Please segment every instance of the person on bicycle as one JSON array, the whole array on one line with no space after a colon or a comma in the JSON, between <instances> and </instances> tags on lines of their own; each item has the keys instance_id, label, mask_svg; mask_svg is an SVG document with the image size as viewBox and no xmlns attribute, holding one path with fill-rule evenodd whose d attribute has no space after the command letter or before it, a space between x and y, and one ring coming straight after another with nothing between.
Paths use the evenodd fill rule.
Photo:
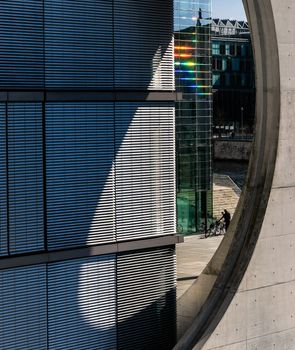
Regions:
<instances>
[{"instance_id":1,"label":"person on bicycle","mask_svg":"<svg viewBox=\"0 0 295 350\"><path fill-rule=\"evenodd\" d=\"M220 213L222 214L222 216L218 221L219 223L222 219L223 221L224 219L225 227L226 232L228 228L231 220L231 214L225 209L224 208L224 212Z\"/></svg>"}]
</instances>

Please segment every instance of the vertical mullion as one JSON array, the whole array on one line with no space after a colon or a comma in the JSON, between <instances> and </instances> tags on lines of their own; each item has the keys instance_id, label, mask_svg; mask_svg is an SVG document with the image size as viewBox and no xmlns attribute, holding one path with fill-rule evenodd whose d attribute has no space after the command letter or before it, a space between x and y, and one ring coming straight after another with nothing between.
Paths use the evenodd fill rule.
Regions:
<instances>
[{"instance_id":1,"label":"vertical mullion","mask_svg":"<svg viewBox=\"0 0 295 350\"><path fill-rule=\"evenodd\" d=\"M45 33L45 0L43 0L43 30L42 36L43 34L43 88L45 91L46 85L46 43L45 38L46 40Z\"/></svg>"},{"instance_id":2,"label":"vertical mullion","mask_svg":"<svg viewBox=\"0 0 295 350\"><path fill-rule=\"evenodd\" d=\"M44 100L42 103L42 162L43 182L43 217L44 237L44 248L46 252L48 249L48 245L47 224L47 202L46 181L46 104Z\"/></svg>"},{"instance_id":3,"label":"vertical mullion","mask_svg":"<svg viewBox=\"0 0 295 350\"><path fill-rule=\"evenodd\" d=\"M45 284L46 293L46 297L45 295L46 301L45 299L46 305L46 349L49 350L49 321L48 323L49 317L49 310L48 299L49 301L48 294L48 264L46 264L45 273L46 274L45 276L46 286Z\"/></svg>"},{"instance_id":4,"label":"vertical mullion","mask_svg":"<svg viewBox=\"0 0 295 350\"><path fill-rule=\"evenodd\" d=\"M42 161L43 183L43 216L44 238L44 250L47 251L48 249L47 225L47 208L46 175L46 92L44 92L44 99L42 103ZM45 0L43 0L43 86L45 90L46 84L46 56L45 52L46 48L45 35Z\"/></svg>"},{"instance_id":5,"label":"vertical mullion","mask_svg":"<svg viewBox=\"0 0 295 350\"><path fill-rule=\"evenodd\" d=\"M7 201L6 206L6 210L7 234L7 252L9 256L10 254L10 239L9 234L10 230L9 225L10 225L9 216L9 173L8 150L8 104L6 101L5 106L5 128L6 148L6 197Z\"/></svg>"}]
</instances>

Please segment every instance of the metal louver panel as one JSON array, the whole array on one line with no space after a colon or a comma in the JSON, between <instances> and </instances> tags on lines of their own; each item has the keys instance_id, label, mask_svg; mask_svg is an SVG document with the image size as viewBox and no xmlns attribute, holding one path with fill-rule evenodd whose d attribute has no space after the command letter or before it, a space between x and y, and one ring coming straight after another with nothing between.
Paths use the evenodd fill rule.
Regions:
<instances>
[{"instance_id":1,"label":"metal louver panel","mask_svg":"<svg viewBox=\"0 0 295 350\"><path fill-rule=\"evenodd\" d=\"M4 270L0 270L0 350L14 350L19 349L42 350L47 350L47 331L46 308L46 269L45 265L36 265L38 266L16 268Z\"/></svg>"},{"instance_id":2,"label":"metal louver panel","mask_svg":"<svg viewBox=\"0 0 295 350\"><path fill-rule=\"evenodd\" d=\"M173 104L169 103L117 103L116 108L116 167L116 217L117 239L121 240L163 235L175 233L175 189L174 178L175 174L174 163L174 111Z\"/></svg>"},{"instance_id":3,"label":"metal louver panel","mask_svg":"<svg viewBox=\"0 0 295 350\"><path fill-rule=\"evenodd\" d=\"M115 255L104 256L81 259L51 264L48 267L48 316L49 338L49 349L60 350L70 349L77 350L96 349L107 350L116 349L116 306Z\"/></svg>"},{"instance_id":4,"label":"metal louver panel","mask_svg":"<svg viewBox=\"0 0 295 350\"><path fill-rule=\"evenodd\" d=\"M127 254L118 256L117 267L118 309L118 350L145 349L170 350L174 344L175 336L176 314L175 306L176 300L175 254L174 249L164 248L166 249L159 249L144 251L137 253Z\"/></svg>"},{"instance_id":5,"label":"metal louver panel","mask_svg":"<svg viewBox=\"0 0 295 350\"><path fill-rule=\"evenodd\" d=\"M47 165L46 169L47 175L47 211L48 245L49 249L54 249L110 242L115 240L114 223L113 169L114 147L114 112L112 103L46 103L46 153Z\"/></svg>"},{"instance_id":6,"label":"metal louver panel","mask_svg":"<svg viewBox=\"0 0 295 350\"><path fill-rule=\"evenodd\" d=\"M54 0L45 0L45 46L46 68L46 86L49 87L76 88L80 87L97 88L113 88L113 32L112 9L112 1L96 0L62 0L58 1Z\"/></svg>"},{"instance_id":7,"label":"metal louver panel","mask_svg":"<svg viewBox=\"0 0 295 350\"><path fill-rule=\"evenodd\" d=\"M39 88L44 86L43 41L43 2L38 0L10 0L8 1L0 1L0 88Z\"/></svg>"},{"instance_id":8,"label":"metal louver panel","mask_svg":"<svg viewBox=\"0 0 295 350\"><path fill-rule=\"evenodd\" d=\"M6 105L2 103L0 106L0 255L8 255L7 246L7 188L7 178L6 159L7 161L6 152Z\"/></svg>"},{"instance_id":9,"label":"metal louver panel","mask_svg":"<svg viewBox=\"0 0 295 350\"><path fill-rule=\"evenodd\" d=\"M10 253L20 253L37 251L44 249L44 226L43 203L43 154L42 149L43 145L42 136L42 103L12 103L8 105L7 115L8 125L8 157L9 201L9 241Z\"/></svg>"},{"instance_id":10,"label":"metal louver panel","mask_svg":"<svg viewBox=\"0 0 295 350\"><path fill-rule=\"evenodd\" d=\"M114 17L115 59L115 82L116 88L124 89L161 90L173 90L174 86L173 53L173 6L172 1L145 0L137 1L135 6L134 0L114 0Z\"/></svg>"}]
</instances>

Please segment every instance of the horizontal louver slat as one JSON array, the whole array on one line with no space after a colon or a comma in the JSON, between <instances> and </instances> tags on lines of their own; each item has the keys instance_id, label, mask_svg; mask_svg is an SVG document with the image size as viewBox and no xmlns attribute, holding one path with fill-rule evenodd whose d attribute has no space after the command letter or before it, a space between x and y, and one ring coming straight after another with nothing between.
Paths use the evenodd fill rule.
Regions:
<instances>
[{"instance_id":1,"label":"horizontal louver slat","mask_svg":"<svg viewBox=\"0 0 295 350\"><path fill-rule=\"evenodd\" d=\"M173 55L173 41L172 37L173 27L173 5L171 1L143 0L136 2L136 6L133 0L114 0L114 29L115 51L115 81L116 87L121 89L164 90L173 90L174 86Z\"/></svg>"},{"instance_id":2,"label":"horizontal louver slat","mask_svg":"<svg viewBox=\"0 0 295 350\"><path fill-rule=\"evenodd\" d=\"M8 157L9 201L9 239L10 253L14 254L19 253L38 251L44 249L44 226L43 203L43 163L42 114L42 104L38 103L12 103L7 106L8 134Z\"/></svg>"},{"instance_id":3,"label":"horizontal louver slat","mask_svg":"<svg viewBox=\"0 0 295 350\"><path fill-rule=\"evenodd\" d=\"M7 350L26 349L35 350L47 350L47 326L46 303L46 269L45 265L37 265L37 266L0 270L0 350Z\"/></svg>"},{"instance_id":4,"label":"horizontal louver slat","mask_svg":"<svg viewBox=\"0 0 295 350\"><path fill-rule=\"evenodd\" d=\"M143 344L145 349L172 349L175 336L175 290L176 286L175 265L175 254L174 249L167 248L163 249L159 249L144 251L137 253L119 255L117 263L118 313L118 349L141 349Z\"/></svg>"},{"instance_id":5,"label":"horizontal louver slat","mask_svg":"<svg viewBox=\"0 0 295 350\"><path fill-rule=\"evenodd\" d=\"M116 128L116 217L117 239L122 240L169 234L175 233L175 221L174 214L175 210L174 167L174 111L173 104L157 103L116 103L116 118L115 122Z\"/></svg>"},{"instance_id":6,"label":"horizontal louver slat","mask_svg":"<svg viewBox=\"0 0 295 350\"><path fill-rule=\"evenodd\" d=\"M116 294L115 271L115 255L106 255L104 256L87 258L50 264L48 267L48 318L49 340L49 349L59 350L72 349L78 350L91 349L116 349Z\"/></svg>"},{"instance_id":7,"label":"horizontal louver slat","mask_svg":"<svg viewBox=\"0 0 295 350\"><path fill-rule=\"evenodd\" d=\"M10 1L0 1L0 88L40 88L44 86L43 42L43 5L42 1L32 0L10 0Z\"/></svg>"},{"instance_id":8,"label":"horizontal louver slat","mask_svg":"<svg viewBox=\"0 0 295 350\"><path fill-rule=\"evenodd\" d=\"M114 206L113 202L114 180L113 169L114 147L114 115L113 104L109 103L46 103L46 122L47 196L48 240L49 249L79 246L110 242L115 240L114 223Z\"/></svg>"},{"instance_id":9,"label":"horizontal louver slat","mask_svg":"<svg viewBox=\"0 0 295 350\"><path fill-rule=\"evenodd\" d=\"M112 5L112 1L94 0L63 0L59 1L51 0L45 0L45 55L46 77L46 86L52 88L60 87L63 88L98 88L109 89L113 87L113 36Z\"/></svg>"}]
</instances>

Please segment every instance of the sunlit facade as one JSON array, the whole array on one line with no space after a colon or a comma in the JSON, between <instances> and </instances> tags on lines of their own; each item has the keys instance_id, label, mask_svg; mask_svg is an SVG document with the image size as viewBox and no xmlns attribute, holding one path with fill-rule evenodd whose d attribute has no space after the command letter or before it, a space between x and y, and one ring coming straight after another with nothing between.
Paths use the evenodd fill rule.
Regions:
<instances>
[{"instance_id":1,"label":"sunlit facade","mask_svg":"<svg viewBox=\"0 0 295 350\"><path fill-rule=\"evenodd\" d=\"M211 17L211 0L202 0L196 1L174 0L175 14L174 22L175 42L175 80L176 90L183 95L176 104L176 123L177 177L177 229L179 233L189 234L197 232L208 217L212 211L211 146L212 110L211 37L210 31Z\"/></svg>"},{"instance_id":2,"label":"sunlit facade","mask_svg":"<svg viewBox=\"0 0 295 350\"><path fill-rule=\"evenodd\" d=\"M175 104L173 54L173 1L89 0L10 0L0 2L0 273L0 350L171 349L176 338L175 219Z\"/></svg>"}]
</instances>

